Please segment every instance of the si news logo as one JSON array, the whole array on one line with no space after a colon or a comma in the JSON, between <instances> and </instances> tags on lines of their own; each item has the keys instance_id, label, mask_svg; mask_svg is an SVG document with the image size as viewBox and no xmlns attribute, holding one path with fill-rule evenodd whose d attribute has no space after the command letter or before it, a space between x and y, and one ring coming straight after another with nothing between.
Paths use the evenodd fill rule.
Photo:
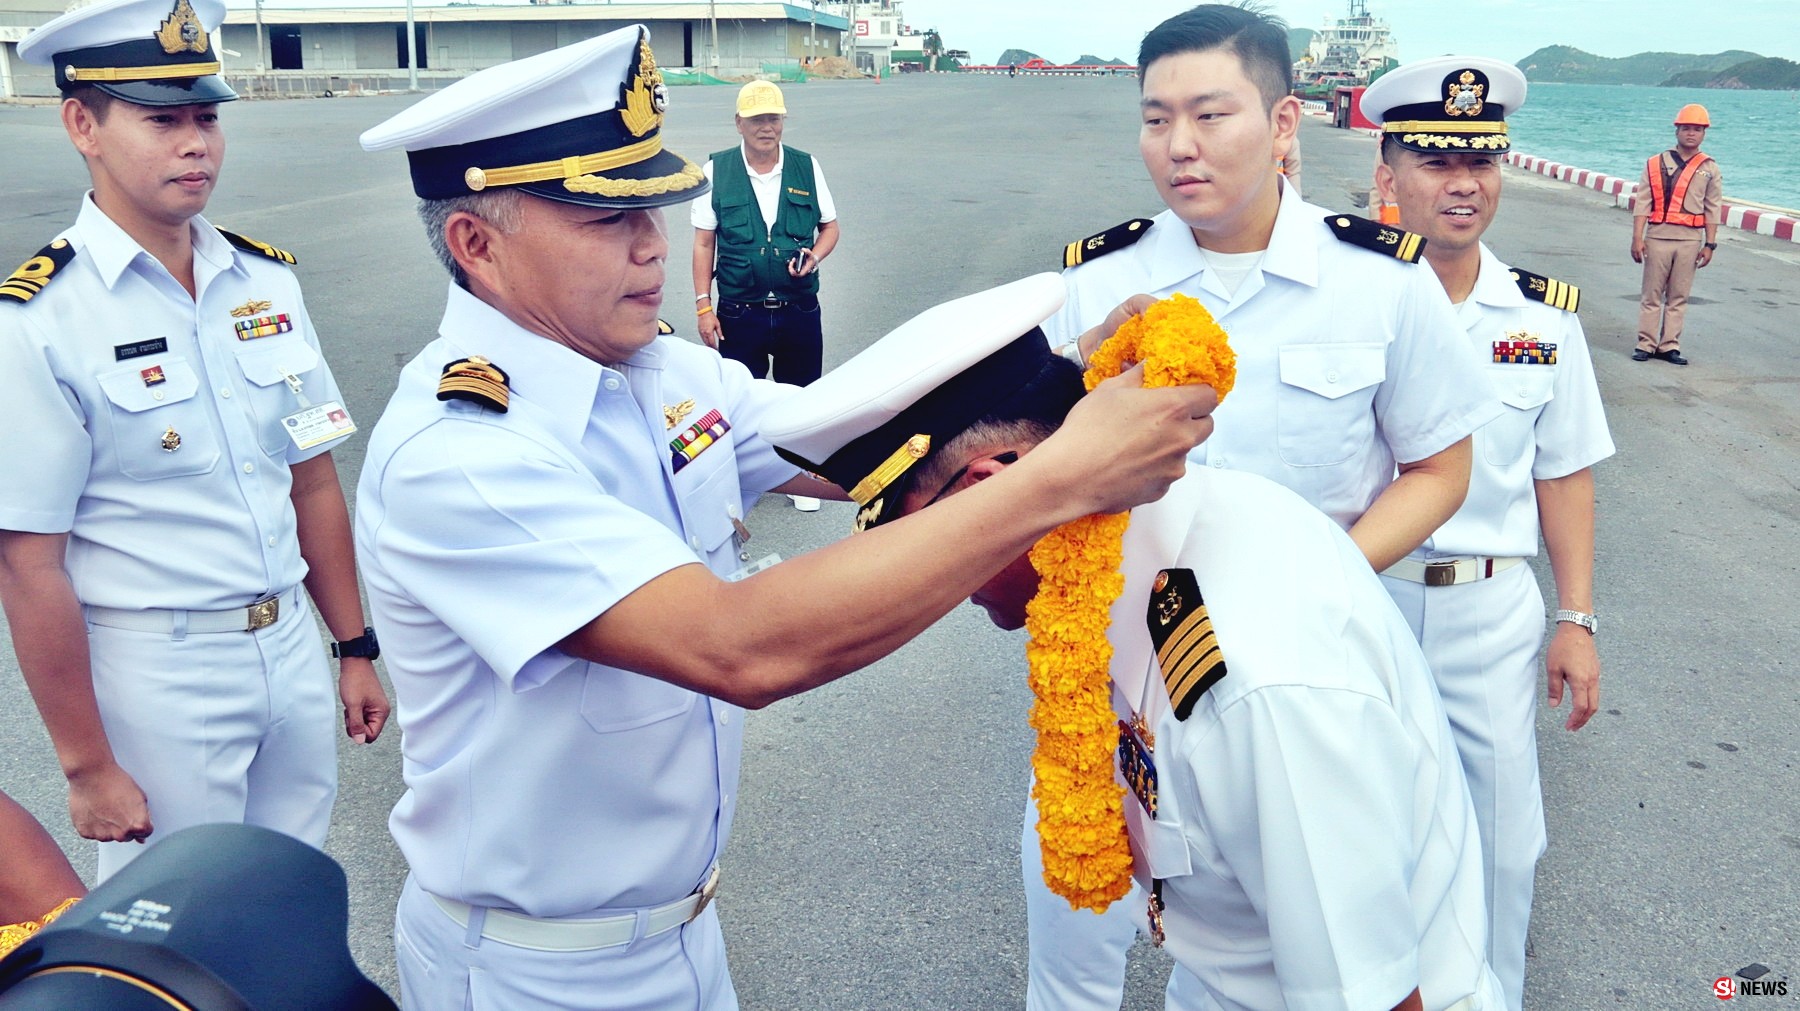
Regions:
<instances>
[{"instance_id":1,"label":"si news logo","mask_svg":"<svg viewBox=\"0 0 1800 1011\"><path fill-rule=\"evenodd\" d=\"M1740 996L1785 996L1789 994L1788 980L1767 980L1762 978L1771 970L1759 963L1740 969L1735 976L1721 976L1712 983L1712 994L1721 1001Z\"/></svg>"}]
</instances>

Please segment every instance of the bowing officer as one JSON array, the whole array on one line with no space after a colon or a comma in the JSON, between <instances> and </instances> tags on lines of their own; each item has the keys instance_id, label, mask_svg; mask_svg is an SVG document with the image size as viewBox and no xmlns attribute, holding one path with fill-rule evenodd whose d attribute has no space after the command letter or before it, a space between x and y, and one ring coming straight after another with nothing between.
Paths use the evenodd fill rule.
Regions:
<instances>
[{"instance_id":1,"label":"bowing officer","mask_svg":"<svg viewBox=\"0 0 1800 1011\"><path fill-rule=\"evenodd\" d=\"M982 493L992 512L960 505L755 572L742 562L747 510L763 492L844 495L779 457L760 431L769 409L794 392L702 347L657 335L668 248L663 208L706 194L700 167L661 146L667 95L645 30L635 26L470 76L363 134L369 150L405 149L429 239L452 278L439 335L406 369L371 442L358 495L357 540L400 709L406 790L389 823L411 870L397 909L396 948L403 997L408 1007L597 1008L735 1008L714 897L738 797L744 711L829 681L884 656L936 620L1043 533L1072 517L1155 499L1180 472L1183 456L1208 430L1206 390L1144 390L1125 380L1098 391L1088 434L1049 441L1027 471ZM879 506L861 477L848 483L865 514ZM904 450L876 468L884 473L916 459Z\"/></svg>"},{"instance_id":2,"label":"bowing officer","mask_svg":"<svg viewBox=\"0 0 1800 1011\"><path fill-rule=\"evenodd\" d=\"M105 879L142 850L135 844L199 822L247 822L323 845L336 789L333 710L343 706L345 732L360 743L376 739L388 704L372 667L377 647L362 619L348 517L330 451L355 431L305 308L291 253L210 225L202 214L221 171L225 145L219 105L237 98L221 79L213 38L226 11L220 0L109 0L68 12L34 31L19 47L21 59L51 66L64 96L60 118L93 181L73 224L0 285L0 394L16 429L0 454L0 588L20 665L69 782L71 816L78 833L100 842L99 875ZM337 677L332 677L306 597L310 595L336 641Z\"/></svg>"},{"instance_id":3,"label":"bowing officer","mask_svg":"<svg viewBox=\"0 0 1800 1011\"><path fill-rule=\"evenodd\" d=\"M1469 495L1453 517L1382 576L1423 647L1448 712L1473 798L1483 851L1490 922L1490 958L1514 1011L1522 1007L1527 931L1537 862L1547 843L1535 736L1539 654L1544 638L1545 599L1526 559L1537 554L1541 531L1558 593L1554 635L1546 659L1546 693L1552 707L1570 694L1569 730L1578 730L1597 710L1600 667L1594 643L1593 564L1594 496L1591 466L1614 453L1577 308L1581 292L1572 285L1505 264L1480 239L1500 208L1503 154L1510 146L1505 117L1524 104L1528 82L1510 63L1476 57L1446 56L1401 66L1380 78L1363 96L1363 111L1383 128L1376 184L1384 200L1399 205L1402 226L1426 236L1425 259L1444 287L1467 338L1466 355L1482 369L1506 411L1476 432Z\"/></svg>"},{"instance_id":4,"label":"bowing officer","mask_svg":"<svg viewBox=\"0 0 1800 1011\"><path fill-rule=\"evenodd\" d=\"M1179 963L1170 1006L1228 1009L1327 1008L1486 1011L1500 1007L1500 986L1487 966L1476 829L1453 740L1420 650L1358 548L1338 525L1290 491L1258 475L1194 467L1162 498L1132 510L1121 540L1123 588L1105 613L1042 617L1049 634L1098 625L1111 648L1110 662L1070 693L1111 695L1103 750L1120 756L1123 812L1081 823L1083 839L1125 832L1142 892L1115 902L1109 912L1146 929ZM1062 305L1063 284L1055 275L1039 275L938 307L912 320L775 410L764 434L832 479L849 480L912 433L929 433L930 451L880 491L888 506L877 522L904 524L956 506L1088 421L1068 411L1083 398L1080 370L1052 354L1036 325ZM1102 574L1041 573L1023 552L971 596L1002 629L1025 626L1028 609L1068 607L1069 586L1094 586ZM1050 551L1066 570L1107 554L1099 536L1089 536L1081 550ZM1082 724L1085 713L1045 719L1043 694L1033 720L1038 729ZM1028 655L1070 656L1069 640L1034 641ZM1055 797L1068 774L1039 779L1045 798Z\"/></svg>"}]
</instances>

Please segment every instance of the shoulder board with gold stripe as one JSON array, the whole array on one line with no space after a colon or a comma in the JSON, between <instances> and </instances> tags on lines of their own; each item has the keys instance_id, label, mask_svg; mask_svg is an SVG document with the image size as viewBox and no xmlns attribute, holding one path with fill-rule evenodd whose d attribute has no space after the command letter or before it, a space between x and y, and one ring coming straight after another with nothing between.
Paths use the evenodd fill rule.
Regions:
<instances>
[{"instance_id":1,"label":"shoulder board with gold stripe","mask_svg":"<svg viewBox=\"0 0 1800 1011\"><path fill-rule=\"evenodd\" d=\"M0 299L26 303L50 282L56 273L74 258L76 249L65 239L59 238L40 250L4 280L0 282Z\"/></svg>"},{"instance_id":2,"label":"shoulder board with gold stripe","mask_svg":"<svg viewBox=\"0 0 1800 1011\"><path fill-rule=\"evenodd\" d=\"M436 395L439 401L462 400L503 413L507 412L509 403L509 378L504 371L482 356L471 356L448 363L443 369Z\"/></svg>"},{"instance_id":3,"label":"shoulder board with gold stripe","mask_svg":"<svg viewBox=\"0 0 1800 1011\"><path fill-rule=\"evenodd\" d=\"M292 253L222 228L217 228L218 232L238 248L264 256L270 259L290 265L294 265L298 262Z\"/></svg>"},{"instance_id":4,"label":"shoulder board with gold stripe","mask_svg":"<svg viewBox=\"0 0 1800 1011\"><path fill-rule=\"evenodd\" d=\"M657 333L660 335L672 335L675 331L672 325L659 317L657 320Z\"/></svg>"},{"instance_id":5,"label":"shoulder board with gold stripe","mask_svg":"<svg viewBox=\"0 0 1800 1011\"><path fill-rule=\"evenodd\" d=\"M1338 239L1355 246L1367 249L1411 263L1418 262L1426 242L1423 236L1354 215L1334 214L1326 217L1326 222Z\"/></svg>"},{"instance_id":6,"label":"shoulder board with gold stripe","mask_svg":"<svg viewBox=\"0 0 1800 1011\"><path fill-rule=\"evenodd\" d=\"M1129 247L1143 237L1152 223L1152 219L1132 219L1107 230L1066 245L1063 252L1062 268L1070 268L1115 251Z\"/></svg>"},{"instance_id":7,"label":"shoulder board with gold stripe","mask_svg":"<svg viewBox=\"0 0 1800 1011\"><path fill-rule=\"evenodd\" d=\"M1168 569L1159 572L1153 583L1147 614L1147 621L1166 689L1176 718L1185 721L1202 695L1227 674L1226 665L1192 569Z\"/></svg>"},{"instance_id":8,"label":"shoulder board with gold stripe","mask_svg":"<svg viewBox=\"0 0 1800 1011\"><path fill-rule=\"evenodd\" d=\"M1577 313L1580 297L1580 289L1576 286L1514 267L1510 271L1510 275L1526 298L1572 313Z\"/></svg>"}]
</instances>

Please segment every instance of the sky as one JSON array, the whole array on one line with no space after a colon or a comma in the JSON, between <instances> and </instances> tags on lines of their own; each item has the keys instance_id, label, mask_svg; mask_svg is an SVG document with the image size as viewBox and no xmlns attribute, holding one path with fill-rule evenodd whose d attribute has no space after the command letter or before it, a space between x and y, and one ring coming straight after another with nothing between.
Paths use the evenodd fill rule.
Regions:
<instances>
[{"instance_id":1,"label":"sky","mask_svg":"<svg viewBox=\"0 0 1800 1011\"><path fill-rule=\"evenodd\" d=\"M1369 0L1370 13L1387 22L1397 38L1403 61L1457 52L1516 61L1543 46L1564 43L1606 57L1621 57L1652 50L1707 53L1738 49L1800 61L1800 0L1725 0L1710 4L1678 0ZM991 63L1008 47L1030 50L1054 62L1070 62L1084 54L1133 62L1140 37L1159 21L1194 5L1188 0L903 0L904 20L917 29L938 28L948 48L968 50L977 63ZM1270 7L1293 27L1318 28L1327 16L1343 16L1346 0L1269 0ZM1712 19L1699 12L1710 9L1728 13Z\"/></svg>"}]
</instances>

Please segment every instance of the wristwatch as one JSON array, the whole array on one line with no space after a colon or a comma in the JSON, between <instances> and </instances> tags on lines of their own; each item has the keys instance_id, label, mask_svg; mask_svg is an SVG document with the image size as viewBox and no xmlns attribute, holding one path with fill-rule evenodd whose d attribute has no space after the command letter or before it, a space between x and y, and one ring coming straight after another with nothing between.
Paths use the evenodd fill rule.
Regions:
<instances>
[{"instance_id":1,"label":"wristwatch","mask_svg":"<svg viewBox=\"0 0 1800 1011\"><path fill-rule=\"evenodd\" d=\"M1591 636L1597 633L1597 617L1591 614L1569 609L1560 609L1555 612L1555 621L1559 623L1566 622L1577 625L1587 630Z\"/></svg>"},{"instance_id":2,"label":"wristwatch","mask_svg":"<svg viewBox=\"0 0 1800 1011\"><path fill-rule=\"evenodd\" d=\"M1709 250L1716 250L1718 244L1715 242L1704 242L1703 247Z\"/></svg>"},{"instance_id":3,"label":"wristwatch","mask_svg":"<svg viewBox=\"0 0 1800 1011\"><path fill-rule=\"evenodd\" d=\"M380 650L375 632L372 627L365 627L363 635L351 639L333 642L330 647L331 655L335 658L353 657L374 660L380 656Z\"/></svg>"}]
</instances>

